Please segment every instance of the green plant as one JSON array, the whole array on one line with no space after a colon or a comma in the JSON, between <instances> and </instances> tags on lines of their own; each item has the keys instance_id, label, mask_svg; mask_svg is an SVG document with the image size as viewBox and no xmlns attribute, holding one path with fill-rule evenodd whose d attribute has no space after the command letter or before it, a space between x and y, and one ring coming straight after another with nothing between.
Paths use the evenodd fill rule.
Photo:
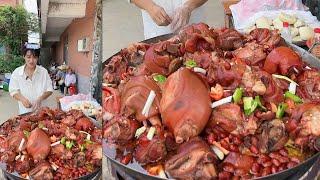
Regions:
<instances>
[{"instance_id":1,"label":"green plant","mask_svg":"<svg viewBox=\"0 0 320 180\"><path fill-rule=\"evenodd\" d=\"M4 7L0 7L0 43L6 46L7 53L17 55L19 55L21 51L21 48L24 42L26 42L28 35L28 31L32 31L37 32L39 31L39 22L36 16L33 15L29 13L21 6L14 7L8 6L2 6Z\"/></svg>"},{"instance_id":2,"label":"green plant","mask_svg":"<svg viewBox=\"0 0 320 180\"><path fill-rule=\"evenodd\" d=\"M5 55L0 55L0 74L3 73L9 73L13 72L16 68L24 64L24 60L22 56L20 56L7 54Z\"/></svg>"}]
</instances>

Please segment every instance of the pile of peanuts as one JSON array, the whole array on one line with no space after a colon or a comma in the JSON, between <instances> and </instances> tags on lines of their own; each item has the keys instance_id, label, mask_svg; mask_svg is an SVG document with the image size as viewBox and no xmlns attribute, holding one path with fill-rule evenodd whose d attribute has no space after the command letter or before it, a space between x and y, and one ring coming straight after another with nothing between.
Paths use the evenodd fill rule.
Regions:
<instances>
[{"instance_id":1,"label":"pile of peanuts","mask_svg":"<svg viewBox=\"0 0 320 180\"><path fill-rule=\"evenodd\" d=\"M244 143L243 142L240 136L238 136L226 133L223 129L218 126L217 126L211 130L214 131L208 135L207 140L209 144L214 144L211 142L215 141L220 143L222 147L230 151L235 152L239 152L239 146Z\"/></svg>"},{"instance_id":2,"label":"pile of peanuts","mask_svg":"<svg viewBox=\"0 0 320 180\"><path fill-rule=\"evenodd\" d=\"M268 174L273 174L295 166L300 163L299 159L295 157L288 157L288 153L285 149L281 149L281 150L267 154L261 154L257 155L255 162L252 166L250 172L250 174L246 174L240 169L235 169L235 167L231 164L225 164L222 168L223 171L219 173L219 179L227 179L232 177L234 179L241 179L239 178L246 179L255 178L270 175Z\"/></svg>"},{"instance_id":3,"label":"pile of peanuts","mask_svg":"<svg viewBox=\"0 0 320 180\"><path fill-rule=\"evenodd\" d=\"M85 166L81 167L74 167L69 163L62 160L57 157L53 159L49 159L49 162L52 163L53 163L58 166L58 170L57 168L54 178L54 180L65 179L72 179L87 175L89 172L87 168Z\"/></svg>"},{"instance_id":4,"label":"pile of peanuts","mask_svg":"<svg viewBox=\"0 0 320 180\"><path fill-rule=\"evenodd\" d=\"M239 148L248 148L248 153L252 155L255 159L249 173L245 172L241 169L237 169L231 164L222 164L221 170L219 173L219 179L250 179L265 176L279 172L296 166L301 162L298 157L289 157L288 151L284 148L280 149L281 150L271 152L267 154L262 154L258 149L258 139L255 135L250 135L243 138L242 137L226 133L223 129L219 127L215 127L212 131L207 137L208 144L213 144L214 140L215 141L220 143L222 147L229 151L234 152L239 152Z\"/></svg>"}]
</instances>

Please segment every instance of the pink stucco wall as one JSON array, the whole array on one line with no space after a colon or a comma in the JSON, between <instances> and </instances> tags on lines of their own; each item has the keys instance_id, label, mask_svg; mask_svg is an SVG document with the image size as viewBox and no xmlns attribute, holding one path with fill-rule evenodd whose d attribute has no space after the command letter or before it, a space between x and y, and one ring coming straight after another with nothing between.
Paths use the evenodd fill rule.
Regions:
<instances>
[{"instance_id":1,"label":"pink stucco wall","mask_svg":"<svg viewBox=\"0 0 320 180\"><path fill-rule=\"evenodd\" d=\"M77 73L84 76L90 76L90 69L92 57L93 46L92 41L93 43L94 24L95 8L95 0L88 0L86 7L86 14L84 18L74 19L71 24L67 27L60 37L60 42L53 44L53 56L54 60L60 64L63 62L63 58L64 52L63 53L64 41L68 35L68 64ZM78 52L77 47L78 40L85 38L89 36L90 40L89 52Z\"/></svg>"},{"instance_id":2,"label":"pink stucco wall","mask_svg":"<svg viewBox=\"0 0 320 180\"><path fill-rule=\"evenodd\" d=\"M19 1L17 0L0 0L0 6L11 5L9 6L14 6L18 5Z\"/></svg>"}]
</instances>

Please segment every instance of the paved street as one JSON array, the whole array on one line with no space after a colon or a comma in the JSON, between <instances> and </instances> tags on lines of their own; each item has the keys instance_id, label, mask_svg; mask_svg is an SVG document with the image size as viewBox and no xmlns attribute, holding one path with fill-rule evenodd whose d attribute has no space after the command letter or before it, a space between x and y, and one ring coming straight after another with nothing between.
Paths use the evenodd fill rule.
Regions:
<instances>
[{"instance_id":1,"label":"paved street","mask_svg":"<svg viewBox=\"0 0 320 180\"><path fill-rule=\"evenodd\" d=\"M9 93L2 90L0 90L0 124L1 124L8 119L13 116L18 114L18 104L9 94ZM45 105L52 108L56 108L56 98L57 96L61 96L61 93L58 91L54 91L53 95L52 95L46 100Z\"/></svg>"}]
</instances>

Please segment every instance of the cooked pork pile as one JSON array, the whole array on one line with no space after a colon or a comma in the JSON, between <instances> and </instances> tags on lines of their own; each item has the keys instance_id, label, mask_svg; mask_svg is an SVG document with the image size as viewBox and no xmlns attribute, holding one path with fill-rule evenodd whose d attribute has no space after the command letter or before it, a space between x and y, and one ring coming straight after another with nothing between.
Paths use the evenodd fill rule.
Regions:
<instances>
[{"instance_id":1,"label":"cooked pork pile","mask_svg":"<svg viewBox=\"0 0 320 180\"><path fill-rule=\"evenodd\" d=\"M105 121L103 131L103 135L108 144L112 144L117 150L117 159L125 164L131 163L134 159L152 175L167 176L179 179L215 179L248 178L260 177L276 173L295 166L320 150L320 74L318 69L307 65L299 54L285 44L277 30L256 29L248 34L243 34L231 29L210 29L206 24L200 23L186 27L177 35L167 40L152 44L139 43L122 50L109 61L104 69L103 104Z\"/></svg>"},{"instance_id":2,"label":"cooked pork pile","mask_svg":"<svg viewBox=\"0 0 320 180\"><path fill-rule=\"evenodd\" d=\"M102 165L102 131L93 125L91 120L86 117L81 111L76 110L72 110L68 112L64 112L60 110L52 110L48 108L43 108L36 113L15 117L5 122L0 128L0 161L6 164L8 172L16 172L24 178L28 178L36 180L49 179L75 179L93 172L97 170Z\"/></svg>"}]
</instances>

